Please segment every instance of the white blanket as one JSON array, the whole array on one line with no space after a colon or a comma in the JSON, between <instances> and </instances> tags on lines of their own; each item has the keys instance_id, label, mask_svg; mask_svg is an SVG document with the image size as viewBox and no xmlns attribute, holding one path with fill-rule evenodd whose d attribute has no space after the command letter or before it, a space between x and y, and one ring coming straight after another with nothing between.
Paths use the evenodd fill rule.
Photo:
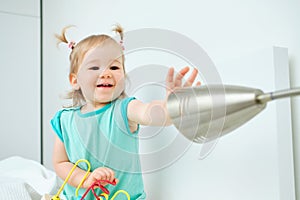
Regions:
<instances>
[{"instance_id":1,"label":"white blanket","mask_svg":"<svg viewBox=\"0 0 300 200\"><path fill-rule=\"evenodd\" d=\"M54 172L46 168L38 162L20 157L11 157L4 160L0 161L0 200L40 200L43 194L54 194L58 191L61 181L57 177Z\"/></svg>"}]
</instances>

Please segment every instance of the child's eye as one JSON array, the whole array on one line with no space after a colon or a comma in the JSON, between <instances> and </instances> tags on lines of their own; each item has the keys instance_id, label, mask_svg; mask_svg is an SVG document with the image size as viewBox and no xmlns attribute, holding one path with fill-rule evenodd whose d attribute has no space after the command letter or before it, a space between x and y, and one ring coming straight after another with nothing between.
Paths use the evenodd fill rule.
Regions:
<instances>
[{"instance_id":1,"label":"child's eye","mask_svg":"<svg viewBox=\"0 0 300 200\"><path fill-rule=\"evenodd\" d=\"M99 70L99 67L95 66L88 68L91 70Z\"/></svg>"},{"instance_id":2,"label":"child's eye","mask_svg":"<svg viewBox=\"0 0 300 200\"><path fill-rule=\"evenodd\" d=\"M117 70L121 68L117 66L116 66L111 66L110 69L113 70Z\"/></svg>"}]
</instances>

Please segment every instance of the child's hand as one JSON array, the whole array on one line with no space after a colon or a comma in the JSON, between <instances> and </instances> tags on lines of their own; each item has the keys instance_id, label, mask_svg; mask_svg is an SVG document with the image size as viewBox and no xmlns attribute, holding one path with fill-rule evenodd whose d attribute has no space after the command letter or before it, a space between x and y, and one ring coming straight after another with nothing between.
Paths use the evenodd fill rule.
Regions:
<instances>
[{"instance_id":1,"label":"child's hand","mask_svg":"<svg viewBox=\"0 0 300 200\"><path fill-rule=\"evenodd\" d=\"M83 188L87 188L92 185L95 181L100 180L106 180L112 182L113 182L114 179L117 183L118 181L115 177L114 171L108 168L104 167L101 167L94 170L94 171L90 173L86 179L83 184ZM107 183L103 183L103 186L107 185Z\"/></svg>"},{"instance_id":2,"label":"child's hand","mask_svg":"<svg viewBox=\"0 0 300 200\"><path fill-rule=\"evenodd\" d=\"M174 80L174 69L175 68L171 67L168 72L166 79L167 93L167 97L175 88L186 87L191 87L194 83L198 73L198 70L195 68L190 76L182 86L182 81L183 77L187 74L190 68L188 67L186 67L182 69L179 71ZM196 82L196 86L200 86L202 82L198 81Z\"/></svg>"}]
</instances>

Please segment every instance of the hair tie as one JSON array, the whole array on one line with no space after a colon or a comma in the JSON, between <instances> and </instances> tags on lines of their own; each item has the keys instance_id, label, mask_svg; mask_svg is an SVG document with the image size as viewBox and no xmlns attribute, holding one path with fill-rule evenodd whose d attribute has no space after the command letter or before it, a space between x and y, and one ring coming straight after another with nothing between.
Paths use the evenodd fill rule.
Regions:
<instances>
[{"instance_id":1,"label":"hair tie","mask_svg":"<svg viewBox=\"0 0 300 200\"><path fill-rule=\"evenodd\" d=\"M73 50L75 46L76 43L74 41L70 41L68 44L68 47Z\"/></svg>"},{"instance_id":2,"label":"hair tie","mask_svg":"<svg viewBox=\"0 0 300 200\"><path fill-rule=\"evenodd\" d=\"M123 40L119 40L121 41L119 42L121 47L122 47L122 50L125 50L125 48L123 44Z\"/></svg>"}]
</instances>

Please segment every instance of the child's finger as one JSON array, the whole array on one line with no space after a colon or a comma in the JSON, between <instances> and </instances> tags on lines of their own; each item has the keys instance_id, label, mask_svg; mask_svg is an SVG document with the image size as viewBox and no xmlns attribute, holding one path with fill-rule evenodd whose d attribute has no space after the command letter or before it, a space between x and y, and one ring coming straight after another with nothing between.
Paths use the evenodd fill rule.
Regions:
<instances>
[{"instance_id":1,"label":"child's finger","mask_svg":"<svg viewBox=\"0 0 300 200\"><path fill-rule=\"evenodd\" d=\"M98 170L93 173L93 178L97 180L105 180L106 178L106 173L102 170Z\"/></svg>"},{"instance_id":2,"label":"child's finger","mask_svg":"<svg viewBox=\"0 0 300 200\"><path fill-rule=\"evenodd\" d=\"M188 87L192 86L198 74L198 71L195 67L192 73L186 82L185 81L184 87Z\"/></svg>"},{"instance_id":3,"label":"child's finger","mask_svg":"<svg viewBox=\"0 0 300 200\"><path fill-rule=\"evenodd\" d=\"M200 86L201 84L201 82L199 80L196 84L196 86Z\"/></svg>"},{"instance_id":4,"label":"child's finger","mask_svg":"<svg viewBox=\"0 0 300 200\"><path fill-rule=\"evenodd\" d=\"M109 181L113 179L114 177L114 173L111 169L107 168L101 168L101 173L102 171L103 175L101 179L102 180L108 180Z\"/></svg>"},{"instance_id":5,"label":"child's finger","mask_svg":"<svg viewBox=\"0 0 300 200\"><path fill-rule=\"evenodd\" d=\"M166 77L166 84L167 90L171 90L174 86L174 81L173 83L174 79L173 81L174 77L174 68L172 67L170 67L168 71L168 73Z\"/></svg>"},{"instance_id":6,"label":"child's finger","mask_svg":"<svg viewBox=\"0 0 300 200\"><path fill-rule=\"evenodd\" d=\"M167 77L166 78L166 82L173 82L174 72L174 68L172 67L170 67L168 71Z\"/></svg>"},{"instance_id":7,"label":"child's finger","mask_svg":"<svg viewBox=\"0 0 300 200\"><path fill-rule=\"evenodd\" d=\"M189 69L189 67L184 67L186 68L181 69L177 75L176 74L175 81L175 87L181 87L182 82L182 78L188 73Z\"/></svg>"}]
</instances>

